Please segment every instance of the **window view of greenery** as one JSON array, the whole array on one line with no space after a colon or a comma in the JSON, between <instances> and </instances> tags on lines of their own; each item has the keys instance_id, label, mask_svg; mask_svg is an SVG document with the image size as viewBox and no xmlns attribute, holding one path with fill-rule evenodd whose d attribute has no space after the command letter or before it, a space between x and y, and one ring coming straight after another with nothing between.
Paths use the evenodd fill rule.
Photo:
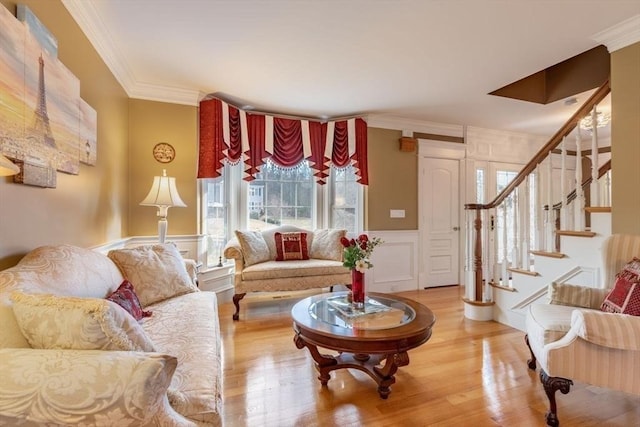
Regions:
<instances>
[{"instance_id":1,"label":"window view of greenery","mask_svg":"<svg viewBox=\"0 0 640 427\"><path fill-rule=\"evenodd\" d=\"M281 168L267 160L254 180L250 182L248 195L249 229L258 230L274 227L280 225L292 225L303 228L313 229L314 192L314 180L312 171L306 160L293 168L287 169Z\"/></svg>"},{"instance_id":2,"label":"window view of greenery","mask_svg":"<svg viewBox=\"0 0 640 427\"><path fill-rule=\"evenodd\" d=\"M332 178L333 188L331 216L331 228L347 229L352 232L357 232L356 214L358 191L355 172L352 167L341 169L332 169Z\"/></svg>"}]
</instances>

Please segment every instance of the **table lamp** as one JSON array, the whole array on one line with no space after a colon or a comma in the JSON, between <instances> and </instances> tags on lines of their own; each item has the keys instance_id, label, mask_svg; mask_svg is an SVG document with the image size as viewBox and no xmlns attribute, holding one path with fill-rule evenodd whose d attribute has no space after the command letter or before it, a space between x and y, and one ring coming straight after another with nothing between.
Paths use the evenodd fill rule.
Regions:
<instances>
[{"instance_id":1,"label":"table lamp","mask_svg":"<svg viewBox=\"0 0 640 427\"><path fill-rule=\"evenodd\" d=\"M159 243L164 243L166 236L168 224L167 217L169 207L186 207L186 205L181 199L177 191L174 177L168 177L164 168L162 176L155 176L153 182L151 189L140 205L145 206L155 206L158 208L157 215L159 217L158 224Z\"/></svg>"}]
</instances>

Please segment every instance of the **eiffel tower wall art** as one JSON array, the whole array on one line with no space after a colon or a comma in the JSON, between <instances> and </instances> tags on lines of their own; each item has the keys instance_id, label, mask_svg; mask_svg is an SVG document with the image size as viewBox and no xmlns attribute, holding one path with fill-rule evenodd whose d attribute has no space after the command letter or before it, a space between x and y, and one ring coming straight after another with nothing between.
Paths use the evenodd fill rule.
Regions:
<instances>
[{"instance_id":1,"label":"eiffel tower wall art","mask_svg":"<svg viewBox=\"0 0 640 427\"><path fill-rule=\"evenodd\" d=\"M21 172L13 178L15 182L42 187L55 188L57 172L78 175L80 171L80 162L90 165L96 165L97 141L97 113L80 98L80 81L57 59L57 40L24 5L18 5L18 20L5 7L0 7L0 94L0 151L20 166Z\"/></svg>"}]
</instances>

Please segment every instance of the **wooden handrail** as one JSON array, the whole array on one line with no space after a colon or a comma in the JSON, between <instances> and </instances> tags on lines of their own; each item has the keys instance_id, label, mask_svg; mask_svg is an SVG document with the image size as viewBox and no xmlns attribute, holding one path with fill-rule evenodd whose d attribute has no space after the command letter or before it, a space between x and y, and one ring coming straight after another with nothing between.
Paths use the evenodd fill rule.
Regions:
<instances>
[{"instance_id":1,"label":"wooden handrail","mask_svg":"<svg viewBox=\"0 0 640 427\"><path fill-rule=\"evenodd\" d=\"M525 179L550 153L554 149L559 145L563 138L567 135L577 126L578 122L606 97L610 92L610 83L608 79L603 85L594 92L591 96L571 117L535 155L523 168L509 184L498 194L494 200L486 204L465 204L465 209L488 209L495 208L505 200Z\"/></svg>"}]
</instances>

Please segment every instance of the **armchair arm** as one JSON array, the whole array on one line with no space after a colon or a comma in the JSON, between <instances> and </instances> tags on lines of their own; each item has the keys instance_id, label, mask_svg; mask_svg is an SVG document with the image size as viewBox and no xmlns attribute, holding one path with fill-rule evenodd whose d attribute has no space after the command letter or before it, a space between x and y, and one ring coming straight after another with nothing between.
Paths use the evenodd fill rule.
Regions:
<instances>
[{"instance_id":1,"label":"armchair arm","mask_svg":"<svg viewBox=\"0 0 640 427\"><path fill-rule=\"evenodd\" d=\"M622 314L601 312L593 310L576 310L572 311L571 328L580 337L585 340L601 346L623 350L640 351L640 317Z\"/></svg>"},{"instance_id":2,"label":"armchair arm","mask_svg":"<svg viewBox=\"0 0 640 427\"><path fill-rule=\"evenodd\" d=\"M177 364L177 359L171 356L154 353L90 350L50 350L5 348L0 350L0 424L20 424L25 422L62 425L78 424L93 425L104 424L143 425L194 426L191 422L174 411L169 405L166 393Z\"/></svg>"},{"instance_id":3,"label":"armchair arm","mask_svg":"<svg viewBox=\"0 0 640 427\"><path fill-rule=\"evenodd\" d=\"M234 259L235 263L235 270L236 274L240 273L244 267L244 258L241 246L239 242L236 238L230 239L225 246L223 254L226 259Z\"/></svg>"}]
</instances>

